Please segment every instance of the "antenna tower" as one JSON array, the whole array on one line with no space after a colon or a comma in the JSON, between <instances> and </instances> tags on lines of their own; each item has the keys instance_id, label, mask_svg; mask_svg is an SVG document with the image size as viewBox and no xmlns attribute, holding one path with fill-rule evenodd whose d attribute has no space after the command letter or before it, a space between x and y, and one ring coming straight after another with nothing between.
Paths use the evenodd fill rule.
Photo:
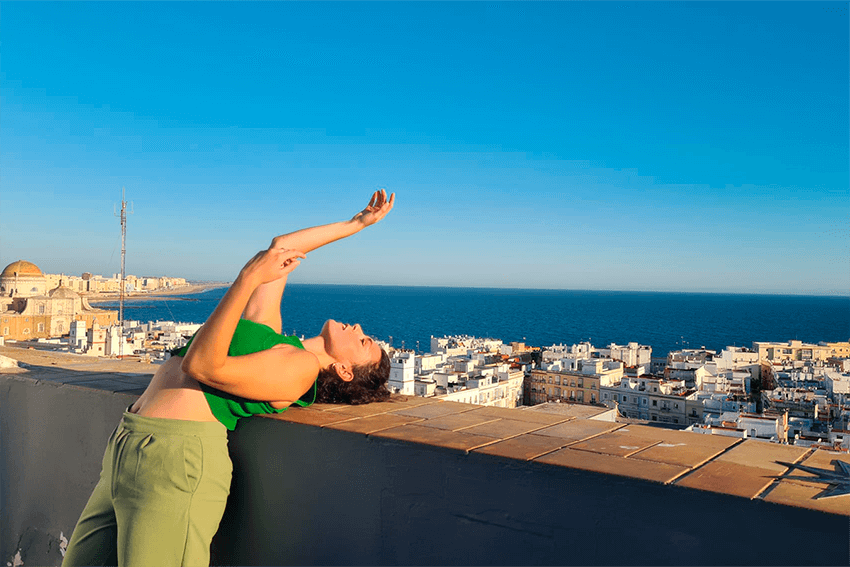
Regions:
<instances>
[{"instance_id":1,"label":"antenna tower","mask_svg":"<svg viewBox=\"0 0 850 567\"><path fill-rule=\"evenodd\" d=\"M121 229L121 274L119 294L119 357L123 358L124 342L123 326L124 316L124 307L125 285L126 273L125 269L126 241L126 207L127 203L125 199L126 188L122 186L122 197L120 215L116 212L113 214L120 217Z\"/></svg>"}]
</instances>

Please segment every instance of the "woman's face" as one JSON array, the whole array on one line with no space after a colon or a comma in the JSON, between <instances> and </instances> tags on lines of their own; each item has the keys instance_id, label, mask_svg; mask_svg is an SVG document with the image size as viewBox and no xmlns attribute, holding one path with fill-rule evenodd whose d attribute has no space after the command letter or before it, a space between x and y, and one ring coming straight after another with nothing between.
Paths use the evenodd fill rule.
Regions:
<instances>
[{"instance_id":1,"label":"woman's face","mask_svg":"<svg viewBox=\"0 0 850 567\"><path fill-rule=\"evenodd\" d=\"M326 352L339 362L347 362L354 366L360 366L372 364L376 364L380 361L382 350L376 341L364 334L359 324L349 325L332 320L328 320L324 325L321 334L324 339Z\"/></svg>"}]
</instances>

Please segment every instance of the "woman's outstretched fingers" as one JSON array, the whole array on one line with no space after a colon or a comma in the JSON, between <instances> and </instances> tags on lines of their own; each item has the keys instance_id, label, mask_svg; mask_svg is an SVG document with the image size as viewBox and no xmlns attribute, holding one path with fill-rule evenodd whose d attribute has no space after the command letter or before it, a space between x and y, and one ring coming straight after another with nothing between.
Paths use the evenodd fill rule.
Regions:
<instances>
[{"instance_id":1,"label":"woman's outstretched fingers","mask_svg":"<svg viewBox=\"0 0 850 567\"><path fill-rule=\"evenodd\" d=\"M361 212L354 216L352 220L357 221L362 225L361 228L369 226L381 220L393 207L395 194L391 194L389 199L387 199L386 190L382 189L372 193L369 203Z\"/></svg>"}]
</instances>

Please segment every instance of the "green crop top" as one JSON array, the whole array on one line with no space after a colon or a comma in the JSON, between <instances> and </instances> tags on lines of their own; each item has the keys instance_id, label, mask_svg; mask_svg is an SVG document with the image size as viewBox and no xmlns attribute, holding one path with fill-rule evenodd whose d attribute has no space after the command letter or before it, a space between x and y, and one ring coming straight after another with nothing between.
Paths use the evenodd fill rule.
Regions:
<instances>
[{"instance_id":1,"label":"green crop top","mask_svg":"<svg viewBox=\"0 0 850 567\"><path fill-rule=\"evenodd\" d=\"M232 395L202 383L200 384L213 414L228 430L234 430L239 419L257 414L280 413L289 408L274 409L269 402L260 402ZM228 356L241 356L269 349L278 344L288 344L303 349L303 345L297 337L280 335L266 325L240 318L228 351ZM313 385L295 404L304 407L314 404L316 397L316 381ZM184 356L195 336L185 346L171 352L175 356Z\"/></svg>"}]
</instances>

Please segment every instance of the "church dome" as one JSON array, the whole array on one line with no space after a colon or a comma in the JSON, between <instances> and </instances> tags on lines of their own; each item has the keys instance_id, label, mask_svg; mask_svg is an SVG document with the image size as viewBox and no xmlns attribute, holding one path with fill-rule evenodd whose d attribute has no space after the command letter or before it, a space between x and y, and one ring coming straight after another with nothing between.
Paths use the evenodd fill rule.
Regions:
<instances>
[{"instance_id":1,"label":"church dome","mask_svg":"<svg viewBox=\"0 0 850 567\"><path fill-rule=\"evenodd\" d=\"M17 261L12 263L5 267L2 273L0 273L0 277L13 277L16 273L20 276L42 276L43 274L39 268L34 264L30 262L22 260Z\"/></svg>"},{"instance_id":2,"label":"church dome","mask_svg":"<svg viewBox=\"0 0 850 567\"><path fill-rule=\"evenodd\" d=\"M81 296L71 289L62 285L58 286L49 292L49 297L58 299L73 298L78 298Z\"/></svg>"}]
</instances>

